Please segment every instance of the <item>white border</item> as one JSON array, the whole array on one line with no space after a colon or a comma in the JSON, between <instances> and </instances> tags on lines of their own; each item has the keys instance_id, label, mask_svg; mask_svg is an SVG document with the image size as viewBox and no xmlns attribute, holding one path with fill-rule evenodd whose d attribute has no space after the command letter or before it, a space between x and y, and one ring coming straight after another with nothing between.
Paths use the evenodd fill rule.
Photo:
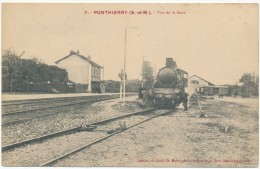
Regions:
<instances>
[{"instance_id":1,"label":"white border","mask_svg":"<svg viewBox=\"0 0 260 169\"><path fill-rule=\"evenodd\" d=\"M0 44L0 49L2 52L2 3L257 3L259 6L259 0L44 0L0 0L0 30L1 28L0 36L1 40ZM83 168L91 169L114 169L114 167L85 167ZM55 167L57 169L66 168L64 169L75 168L81 168L83 167ZM1 158L0 163L0 169L3 168L7 168L2 166L2 152L0 151ZM116 167L116 168L121 169L132 169L133 167ZM258 56L258 64L259 68L258 72L260 75L260 59ZM0 60L0 73L2 76L2 65ZM141 169L146 168L148 167L134 167L134 168ZM1 96L2 94L2 85L0 85L0 90ZM0 105L2 108L1 104L2 96L0 98ZM158 169L158 167L149 167L150 168ZM2 78L0 78L0 84L2 84ZM260 32L259 34L258 41L259 43L260 36ZM260 136L258 133L258 138L260 141ZM21 168L29 168L29 167L18 167ZM260 157L258 154L258 158L260 162ZM35 169L37 168L35 167L31 167L30 168ZM260 24L260 17L258 17L259 22ZM259 166L256 168L260 168L260 164ZM259 108L260 106L260 101L259 103ZM0 131L1 129L1 124L0 126ZM259 147L259 152L260 150L260 145ZM13 167L8 167L11 168L15 168ZM49 167L49 168L53 168L54 167ZM259 13L260 15L260 11L259 9ZM0 112L1 114L1 110L0 108ZM0 136L0 140L2 139ZM1 147L1 143L0 141L0 145ZM259 88L260 90L260 85Z\"/></svg>"},{"instance_id":2,"label":"white border","mask_svg":"<svg viewBox=\"0 0 260 169\"><path fill-rule=\"evenodd\" d=\"M2 0L1 4L2 3L258 3L259 5L259 0L72 0L74 1L70 0L34 0Z\"/></svg>"}]
</instances>

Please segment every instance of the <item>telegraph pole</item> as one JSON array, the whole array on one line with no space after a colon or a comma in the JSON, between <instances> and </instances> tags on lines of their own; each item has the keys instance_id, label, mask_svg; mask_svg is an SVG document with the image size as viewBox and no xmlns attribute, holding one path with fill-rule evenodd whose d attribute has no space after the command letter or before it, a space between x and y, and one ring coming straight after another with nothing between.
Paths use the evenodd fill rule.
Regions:
<instances>
[{"instance_id":1,"label":"telegraph pole","mask_svg":"<svg viewBox=\"0 0 260 169\"><path fill-rule=\"evenodd\" d=\"M125 105L125 93L126 79L126 49L127 35L127 27L125 27L125 44L124 59L124 64L123 75L124 73L123 80L123 105Z\"/></svg>"},{"instance_id":2,"label":"telegraph pole","mask_svg":"<svg viewBox=\"0 0 260 169\"><path fill-rule=\"evenodd\" d=\"M121 69L121 71L118 75L118 76L120 79L120 101L122 101L122 94L123 96L122 91L122 85L123 73L123 69Z\"/></svg>"},{"instance_id":3,"label":"telegraph pole","mask_svg":"<svg viewBox=\"0 0 260 169\"><path fill-rule=\"evenodd\" d=\"M144 57L146 56L143 56L142 70L142 88L144 87L144 83L143 85L144 81Z\"/></svg>"},{"instance_id":4,"label":"telegraph pole","mask_svg":"<svg viewBox=\"0 0 260 169\"><path fill-rule=\"evenodd\" d=\"M155 66L155 76L153 77L156 77L157 76L156 71L156 63Z\"/></svg>"},{"instance_id":5,"label":"telegraph pole","mask_svg":"<svg viewBox=\"0 0 260 169\"><path fill-rule=\"evenodd\" d=\"M104 79L104 64L103 66L103 81Z\"/></svg>"},{"instance_id":6,"label":"telegraph pole","mask_svg":"<svg viewBox=\"0 0 260 169\"><path fill-rule=\"evenodd\" d=\"M125 99L126 85L126 52L127 38L127 29L128 27L132 28L136 28L134 27L126 26L125 29L125 35L124 50L124 62L123 77L123 105L125 105Z\"/></svg>"}]
</instances>

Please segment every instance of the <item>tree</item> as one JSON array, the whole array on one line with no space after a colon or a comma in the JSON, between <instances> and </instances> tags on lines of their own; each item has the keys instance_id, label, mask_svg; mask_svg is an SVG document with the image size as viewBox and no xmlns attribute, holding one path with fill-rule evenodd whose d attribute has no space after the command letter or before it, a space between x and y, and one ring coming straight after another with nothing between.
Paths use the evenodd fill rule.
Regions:
<instances>
[{"instance_id":1,"label":"tree","mask_svg":"<svg viewBox=\"0 0 260 169\"><path fill-rule=\"evenodd\" d=\"M65 83L69 81L68 77L68 73L67 73L66 69L62 69L57 67L58 66L48 66L49 72L51 72L50 76L49 81L55 83Z\"/></svg>"},{"instance_id":2,"label":"tree","mask_svg":"<svg viewBox=\"0 0 260 169\"><path fill-rule=\"evenodd\" d=\"M144 83L144 88L147 88L148 89L152 87L153 83L153 77L154 79L153 73L153 69L150 62L148 61L144 61L142 67L142 79Z\"/></svg>"},{"instance_id":3,"label":"tree","mask_svg":"<svg viewBox=\"0 0 260 169\"><path fill-rule=\"evenodd\" d=\"M132 80L128 80L126 83L126 92L138 92L138 91L141 86L141 81L138 79L134 79Z\"/></svg>"},{"instance_id":4,"label":"tree","mask_svg":"<svg viewBox=\"0 0 260 169\"><path fill-rule=\"evenodd\" d=\"M41 83L41 84L49 82L58 83L67 83L69 80L67 71L56 66L51 66L41 62L41 61L35 58L31 59L25 59L21 58L22 56L25 52L19 55L15 53L15 51L8 49L10 50L5 50L2 55L2 81L6 84L10 82L11 90L10 90L12 93L13 89L13 83L15 82L20 84L25 83L29 84L29 83L33 82L34 83Z\"/></svg>"},{"instance_id":5,"label":"tree","mask_svg":"<svg viewBox=\"0 0 260 169\"><path fill-rule=\"evenodd\" d=\"M119 81L109 80L108 81L108 85L106 87L106 92L114 93L118 93L120 88L120 82Z\"/></svg>"},{"instance_id":6,"label":"tree","mask_svg":"<svg viewBox=\"0 0 260 169\"><path fill-rule=\"evenodd\" d=\"M241 82L245 85L246 85L252 82L252 78L250 73L244 73L240 79L239 82Z\"/></svg>"},{"instance_id":7,"label":"tree","mask_svg":"<svg viewBox=\"0 0 260 169\"><path fill-rule=\"evenodd\" d=\"M2 80L5 81L9 81L10 83L11 93L13 90L13 82L21 81L23 80L22 71L22 63L21 58L20 60L21 55L19 56L16 54L14 50L6 50L3 52L2 59Z\"/></svg>"},{"instance_id":8,"label":"tree","mask_svg":"<svg viewBox=\"0 0 260 169\"><path fill-rule=\"evenodd\" d=\"M243 84L241 87L242 97L250 97L250 95L252 95L257 96L258 94L258 90L259 80L258 75L256 78L254 74L253 75L249 73L244 73L240 79L239 82L242 82Z\"/></svg>"}]
</instances>

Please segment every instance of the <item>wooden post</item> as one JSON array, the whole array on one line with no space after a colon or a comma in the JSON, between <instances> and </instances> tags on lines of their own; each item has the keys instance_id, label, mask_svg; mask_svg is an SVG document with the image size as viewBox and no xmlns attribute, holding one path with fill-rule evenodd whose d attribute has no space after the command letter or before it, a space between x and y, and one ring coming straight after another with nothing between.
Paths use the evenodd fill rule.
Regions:
<instances>
[{"instance_id":1,"label":"wooden post","mask_svg":"<svg viewBox=\"0 0 260 169\"><path fill-rule=\"evenodd\" d=\"M29 82L27 82L27 91L29 94Z\"/></svg>"},{"instance_id":2,"label":"wooden post","mask_svg":"<svg viewBox=\"0 0 260 169\"><path fill-rule=\"evenodd\" d=\"M10 83L11 83L11 94L13 91L12 87L13 89L12 83L12 79Z\"/></svg>"},{"instance_id":3,"label":"wooden post","mask_svg":"<svg viewBox=\"0 0 260 169\"><path fill-rule=\"evenodd\" d=\"M43 87L44 83L42 81L41 83L41 91L43 94Z\"/></svg>"}]
</instances>

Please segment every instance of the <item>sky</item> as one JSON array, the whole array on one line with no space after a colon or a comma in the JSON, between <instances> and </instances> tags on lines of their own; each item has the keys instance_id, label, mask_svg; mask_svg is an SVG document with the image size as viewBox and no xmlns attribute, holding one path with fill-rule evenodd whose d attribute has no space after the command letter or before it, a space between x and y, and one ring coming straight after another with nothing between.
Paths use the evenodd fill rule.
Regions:
<instances>
[{"instance_id":1,"label":"sky","mask_svg":"<svg viewBox=\"0 0 260 169\"><path fill-rule=\"evenodd\" d=\"M104 67L105 79L119 80L118 74L123 66L123 61L126 41L126 71L128 75L128 79L140 79L141 69L143 58L151 63L154 68L156 67L156 72L165 65L165 58L172 57L176 62L178 67L188 72L190 76L197 75L217 85L228 84L235 84L239 79L243 73L258 73L259 57L259 46L258 39L259 35L258 24L258 4L97 4L47 3L45 4L7 3L2 5L2 51L8 49L12 49L19 53L25 51L24 58L29 58L36 57L48 64L55 64L54 62L68 55L71 50L75 51L79 50L80 54L87 56L89 55L93 61ZM127 11L120 14L97 14L102 11ZM132 10L134 13L146 11L151 14L130 14ZM125 35L125 28L127 32Z\"/></svg>"}]
</instances>

